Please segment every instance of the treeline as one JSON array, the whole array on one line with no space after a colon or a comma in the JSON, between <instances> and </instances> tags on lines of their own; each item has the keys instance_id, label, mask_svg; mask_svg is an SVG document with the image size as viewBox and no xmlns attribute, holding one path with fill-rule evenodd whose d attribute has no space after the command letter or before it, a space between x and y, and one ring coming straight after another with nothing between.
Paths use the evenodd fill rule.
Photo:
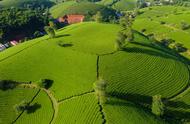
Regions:
<instances>
[{"instance_id":1,"label":"treeline","mask_svg":"<svg viewBox=\"0 0 190 124\"><path fill-rule=\"evenodd\" d=\"M0 42L5 42L12 39L18 34L20 35L21 34L25 36L26 37L30 37L35 31L39 31L43 29L44 26L48 24L48 22L49 14L48 9L22 9L12 8L10 9L6 9L0 10Z\"/></svg>"}]
</instances>

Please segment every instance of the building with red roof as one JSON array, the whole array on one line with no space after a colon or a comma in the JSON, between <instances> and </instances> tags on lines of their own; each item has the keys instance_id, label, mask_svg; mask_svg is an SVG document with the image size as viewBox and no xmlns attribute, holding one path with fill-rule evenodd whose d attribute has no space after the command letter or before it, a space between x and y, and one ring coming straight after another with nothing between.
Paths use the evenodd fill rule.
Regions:
<instances>
[{"instance_id":1,"label":"building with red roof","mask_svg":"<svg viewBox=\"0 0 190 124\"><path fill-rule=\"evenodd\" d=\"M60 23L64 23L71 24L83 22L85 17L84 15L65 15L65 16L58 18L58 20Z\"/></svg>"}]
</instances>

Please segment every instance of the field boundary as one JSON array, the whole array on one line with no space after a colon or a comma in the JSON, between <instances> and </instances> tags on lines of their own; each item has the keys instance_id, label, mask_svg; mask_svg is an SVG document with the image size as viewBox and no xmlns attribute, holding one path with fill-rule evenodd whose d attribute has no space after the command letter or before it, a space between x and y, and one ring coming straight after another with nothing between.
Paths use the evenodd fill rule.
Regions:
<instances>
[{"instance_id":1,"label":"field boundary","mask_svg":"<svg viewBox=\"0 0 190 124\"><path fill-rule=\"evenodd\" d=\"M52 93L51 92L51 91L43 88L42 91L43 89L44 93L45 91L51 101L53 109L54 110L52 118L49 123L50 124L54 123L57 116L58 115L59 105L56 99Z\"/></svg>"},{"instance_id":2,"label":"field boundary","mask_svg":"<svg viewBox=\"0 0 190 124\"><path fill-rule=\"evenodd\" d=\"M28 104L30 105L38 95L40 93L41 89L39 89L32 99ZM21 112L18 116L11 124L14 124L22 115L25 111L25 110Z\"/></svg>"},{"instance_id":3,"label":"field boundary","mask_svg":"<svg viewBox=\"0 0 190 124\"><path fill-rule=\"evenodd\" d=\"M8 59L9 58L14 56L20 53L25 50L37 45L41 42L45 41L46 40L48 40L46 39L44 40L37 41L39 42L33 43L33 44L26 47L20 50L19 51L12 54L0 60L0 62L1 62ZM32 41L31 40L31 42L32 42Z\"/></svg>"},{"instance_id":4,"label":"field boundary","mask_svg":"<svg viewBox=\"0 0 190 124\"><path fill-rule=\"evenodd\" d=\"M92 90L90 91L89 91L79 94L68 97L60 100L58 100L58 104L60 104L67 100L78 97L88 94L90 94L96 91Z\"/></svg>"}]
</instances>

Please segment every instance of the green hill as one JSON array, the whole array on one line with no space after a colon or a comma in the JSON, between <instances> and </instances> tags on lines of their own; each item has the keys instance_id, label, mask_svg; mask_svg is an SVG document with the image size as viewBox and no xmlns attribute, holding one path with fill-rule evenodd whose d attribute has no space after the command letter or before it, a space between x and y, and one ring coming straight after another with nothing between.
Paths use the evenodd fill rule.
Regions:
<instances>
[{"instance_id":1,"label":"green hill","mask_svg":"<svg viewBox=\"0 0 190 124\"><path fill-rule=\"evenodd\" d=\"M56 38L50 39L46 36L23 43L4 51L0 55L0 80L12 80L20 82L33 82L29 84L20 85L15 89L4 91L0 91L0 109L5 111L0 111L0 122L5 123L9 123L14 121L19 124L26 124L31 123L40 124L53 123L57 124L68 123L89 123L100 124L105 122L109 124L123 124L127 123L138 124L159 124L166 123L161 119L152 115L150 109L152 95L160 94L166 99L172 100L185 91L189 85L189 66L175 54L167 49L151 43L146 37L136 31L134 42L129 43L126 47L124 51L115 51L114 44L118 31L120 31L120 26L113 24L105 24L90 22L76 24L66 27L57 31ZM93 89L93 84L100 76L108 83L108 87L107 91L110 96L107 104L101 105L98 100ZM36 103L40 105L35 112L30 113L24 112L18 115L14 114L13 106L23 100L30 101L31 106ZM49 79L53 80L52 87L48 90L37 88L36 83L41 79ZM186 105L182 104L177 107L186 107L190 105L188 97L182 96L183 100L187 100ZM173 118L183 117L176 115L171 111L166 111L166 115L170 112ZM185 111L181 110L177 112L189 112L190 108ZM59 45L65 43L65 47ZM8 113L13 113L9 117Z\"/></svg>"},{"instance_id":2,"label":"green hill","mask_svg":"<svg viewBox=\"0 0 190 124\"><path fill-rule=\"evenodd\" d=\"M107 6L110 6L114 9L121 11L134 10L132 9L136 8L136 5L137 1L135 0L103 0L97 3L100 4Z\"/></svg>"},{"instance_id":3,"label":"green hill","mask_svg":"<svg viewBox=\"0 0 190 124\"><path fill-rule=\"evenodd\" d=\"M145 30L147 30L143 33L147 35L150 34L154 34L154 35L157 40L168 39L172 39L176 41L178 43L183 43L186 48L190 49L190 45L189 41L190 37L190 29L183 30L182 27L182 23L187 23L185 24L190 25L189 21L190 19L190 15L189 17L190 12L189 8L182 7L168 6L157 6L155 7L146 8L141 10L140 10L142 14L138 15L136 19L133 26L134 29L140 31ZM182 54L189 58L189 53L187 52Z\"/></svg>"},{"instance_id":4,"label":"green hill","mask_svg":"<svg viewBox=\"0 0 190 124\"><path fill-rule=\"evenodd\" d=\"M0 2L0 7L6 8L15 7L26 7L27 5L40 6L44 6L49 7L53 5L54 3L48 0L3 0L1 1Z\"/></svg>"},{"instance_id":5,"label":"green hill","mask_svg":"<svg viewBox=\"0 0 190 124\"><path fill-rule=\"evenodd\" d=\"M61 3L55 6L53 6L50 10L51 15L55 18L57 18L65 15L66 14L82 14L86 16L86 19L93 16L94 15L99 11L102 13L103 17L108 18L108 16L113 16L115 15L115 11L112 9L106 7L102 5L94 4L96 3L87 2L83 2L77 3L74 1L70 1L62 3Z\"/></svg>"}]
</instances>

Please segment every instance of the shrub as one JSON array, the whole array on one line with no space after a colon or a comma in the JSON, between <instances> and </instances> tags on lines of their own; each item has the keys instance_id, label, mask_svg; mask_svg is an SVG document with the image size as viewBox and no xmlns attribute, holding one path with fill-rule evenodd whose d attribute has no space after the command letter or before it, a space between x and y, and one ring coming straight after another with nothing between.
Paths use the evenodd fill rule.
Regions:
<instances>
[{"instance_id":1,"label":"shrub","mask_svg":"<svg viewBox=\"0 0 190 124\"><path fill-rule=\"evenodd\" d=\"M34 35L35 38L43 36L43 34L39 31L35 31L33 35Z\"/></svg>"},{"instance_id":2,"label":"shrub","mask_svg":"<svg viewBox=\"0 0 190 124\"><path fill-rule=\"evenodd\" d=\"M171 46L173 50L175 50L177 52L183 52L187 51L187 48L184 47L183 44L179 43L176 43Z\"/></svg>"},{"instance_id":3,"label":"shrub","mask_svg":"<svg viewBox=\"0 0 190 124\"><path fill-rule=\"evenodd\" d=\"M40 84L38 85L42 88L48 89L52 86L53 82L53 80L47 79L41 79L38 84Z\"/></svg>"},{"instance_id":4,"label":"shrub","mask_svg":"<svg viewBox=\"0 0 190 124\"><path fill-rule=\"evenodd\" d=\"M145 32L146 30L147 29L142 29L141 32Z\"/></svg>"},{"instance_id":5,"label":"shrub","mask_svg":"<svg viewBox=\"0 0 190 124\"><path fill-rule=\"evenodd\" d=\"M160 21L160 24L166 24L166 22L162 21Z\"/></svg>"},{"instance_id":6,"label":"shrub","mask_svg":"<svg viewBox=\"0 0 190 124\"><path fill-rule=\"evenodd\" d=\"M182 30L186 30L190 28L190 25L189 24L185 22L181 22L181 28Z\"/></svg>"},{"instance_id":7,"label":"shrub","mask_svg":"<svg viewBox=\"0 0 190 124\"><path fill-rule=\"evenodd\" d=\"M154 97L153 95L152 104L152 113L158 116L162 116L164 113L164 105L161 99L161 95L155 95Z\"/></svg>"},{"instance_id":8,"label":"shrub","mask_svg":"<svg viewBox=\"0 0 190 124\"><path fill-rule=\"evenodd\" d=\"M44 29L49 36L50 38L54 38L55 36L55 32L53 28L49 26L45 26Z\"/></svg>"},{"instance_id":9,"label":"shrub","mask_svg":"<svg viewBox=\"0 0 190 124\"><path fill-rule=\"evenodd\" d=\"M167 47L171 44L175 42L175 40L171 39L163 39L160 41L161 45L162 45Z\"/></svg>"}]
</instances>

